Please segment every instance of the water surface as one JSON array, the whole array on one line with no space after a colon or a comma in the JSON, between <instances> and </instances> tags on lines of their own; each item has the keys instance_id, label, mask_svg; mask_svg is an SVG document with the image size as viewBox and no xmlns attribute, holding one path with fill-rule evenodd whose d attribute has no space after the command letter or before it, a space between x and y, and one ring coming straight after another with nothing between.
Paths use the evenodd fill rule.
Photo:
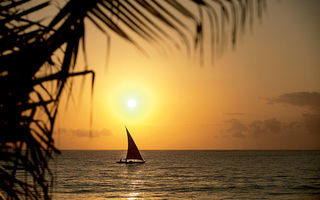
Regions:
<instances>
[{"instance_id":1,"label":"water surface","mask_svg":"<svg viewBox=\"0 0 320 200\"><path fill-rule=\"evenodd\" d=\"M54 199L108 199L113 198L122 199L280 199L320 199L320 151L141 151L142 155L147 162L143 164L119 164L115 162L125 155L125 151L62 151L62 153L53 164L53 170L56 176L54 191Z\"/></svg>"}]
</instances>

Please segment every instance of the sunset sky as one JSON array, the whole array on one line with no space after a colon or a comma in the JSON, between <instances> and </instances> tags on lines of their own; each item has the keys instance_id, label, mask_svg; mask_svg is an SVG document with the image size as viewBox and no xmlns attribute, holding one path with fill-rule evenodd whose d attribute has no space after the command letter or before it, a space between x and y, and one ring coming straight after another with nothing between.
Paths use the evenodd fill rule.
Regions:
<instances>
[{"instance_id":1,"label":"sunset sky","mask_svg":"<svg viewBox=\"0 0 320 200\"><path fill-rule=\"evenodd\" d=\"M166 55L147 45L149 56L145 56L132 45L117 37L111 37L111 45L110 58L107 65L107 38L91 24L87 23L86 39L89 68L96 71L92 109L92 133L90 137L91 82L90 77L86 78L82 95L78 92L81 85L81 78L75 78L72 96L66 108L65 103L66 97L61 104L55 130L55 138L58 149L127 149L127 140L125 130L126 125L139 148L143 150L160 149L320 149L320 32L319 15L320 2L315 0L284 0L282 1L267 1L268 7L261 20L257 18L251 30L247 28L234 49L230 45L221 56L215 57L212 64L210 55L205 54L205 63L202 67L197 56L189 56L185 53L173 48L168 50ZM132 103L128 106L129 99L134 99L136 104ZM81 60L77 65L82 65Z\"/></svg>"}]
</instances>

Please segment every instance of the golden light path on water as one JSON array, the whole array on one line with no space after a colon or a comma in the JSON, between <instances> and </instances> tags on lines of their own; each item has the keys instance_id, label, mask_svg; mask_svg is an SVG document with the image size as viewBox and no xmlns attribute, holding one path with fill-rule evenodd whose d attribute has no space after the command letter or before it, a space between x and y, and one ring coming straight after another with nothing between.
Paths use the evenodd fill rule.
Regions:
<instances>
[{"instance_id":1,"label":"golden light path on water","mask_svg":"<svg viewBox=\"0 0 320 200\"><path fill-rule=\"evenodd\" d=\"M125 82L116 86L110 91L107 102L108 102L108 108L113 116L119 121L126 124L134 124L143 123L146 118L155 110L156 99L154 91L146 84L136 81L131 81L129 82Z\"/></svg>"}]
</instances>

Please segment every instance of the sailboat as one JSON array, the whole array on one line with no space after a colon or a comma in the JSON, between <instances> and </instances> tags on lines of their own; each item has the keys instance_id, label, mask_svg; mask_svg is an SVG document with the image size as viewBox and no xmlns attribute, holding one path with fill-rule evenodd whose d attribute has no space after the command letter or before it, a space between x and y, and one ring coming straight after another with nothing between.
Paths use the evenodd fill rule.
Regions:
<instances>
[{"instance_id":1,"label":"sailboat","mask_svg":"<svg viewBox=\"0 0 320 200\"><path fill-rule=\"evenodd\" d=\"M145 162L142 157L137 147L128 130L125 126L127 134L128 144L127 154L125 159L120 159L117 163L131 164L136 163L143 163Z\"/></svg>"}]
</instances>

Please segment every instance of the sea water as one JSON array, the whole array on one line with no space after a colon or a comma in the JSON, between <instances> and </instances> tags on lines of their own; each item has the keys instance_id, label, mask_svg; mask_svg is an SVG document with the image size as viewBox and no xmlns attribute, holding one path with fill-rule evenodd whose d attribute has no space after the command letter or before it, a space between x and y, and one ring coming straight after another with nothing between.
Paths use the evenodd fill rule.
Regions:
<instances>
[{"instance_id":1,"label":"sea water","mask_svg":"<svg viewBox=\"0 0 320 200\"><path fill-rule=\"evenodd\" d=\"M53 190L53 199L91 200L106 199L224 199L291 199L320 199L320 151L140 151L147 163L141 164L119 164L115 162L125 155L126 151L63 151L52 164L52 169L55 175L55 180Z\"/></svg>"}]
</instances>

